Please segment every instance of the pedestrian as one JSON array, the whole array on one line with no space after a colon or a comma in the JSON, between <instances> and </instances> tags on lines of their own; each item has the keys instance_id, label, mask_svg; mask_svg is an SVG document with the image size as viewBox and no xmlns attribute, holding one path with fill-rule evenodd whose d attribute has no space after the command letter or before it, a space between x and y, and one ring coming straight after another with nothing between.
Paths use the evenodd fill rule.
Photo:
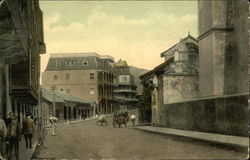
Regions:
<instances>
[{"instance_id":1,"label":"pedestrian","mask_svg":"<svg viewBox=\"0 0 250 160\"><path fill-rule=\"evenodd\" d=\"M102 120L104 117L102 113L99 117L99 120Z\"/></svg>"},{"instance_id":2,"label":"pedestrian","mask_svg":"<svg viewBox=\"0 0 250 160\"><path fill-rule=\"evenodd\" d=\"M8 125L7 130L7 140L9 144L8 150L8 154L7 156L9 160L11 160L12 150L14 146L15 155L17 160L19 160L19 142L21 139L21 130L19 122L18 124L17 118L14 114L11 118L11 123Z\"/></svg>"},{"instance_id":3,"label":"pedestrian","mask_svg":"<svg viewBox=\"0 0 250 160\"><path fill-rule=\"evenodd\" d=\"M34 122L31 118L31 115L29 114L25 117L27 118L23 120L23 126L22 131L24 135L26 144L26 148L29 149L27 148L32 148L32 140L35 130L35 126Z\"/></svg>"},{"instance_id":4,"label":"pedestrian","mask_svg":"<svg viewBox=\"0 0 250 160\"><path fill-rule=\"evenodd\" d=\"M7 125L8 127L11 123L11 117L15 115L14 114L13 112L9 112L6 119L4 119L6 127ZM9 149L9 143L7 139L5 139L5 151L6 155L8 155Z\"/></svg>"},{"instance_id":5,"label":"pedestrian","mask_svg":"<svg viewBox=\"0 0 250 160\"><path fill-rule=\"evenodd\" d=\"M7 132L6 126L4 121L1 117L0 120L0 160L3 159L4 153L4 145Z\"/></svg>"},{"instance_id":6,"label":"pedestrian","mask_svg":"<svg viewBox=\"0 0 250 160\"><path fill-rule=\"evenodd\" d=\"M52 130L52 135L55 136L55 127L56 123L58 120L59 119L50 115L49 118L50 124L51 122Z\"/></svg>"},{"instance_id":7,"label":"pedestrian","mask_svg":"<svg viewBox=\"0 0 250 160\"><path fill-rule=\"evenodd\" d=\"M132 124L135 125L136 118L134 114L135 113L132 113L131 118Z\"/></svg>"},{"instance_id":8,"label":"pedestrian","mask_svg":"<svg viewBox=\"0 0 250 160\"><path fill-rule=\"evenodd\" d=\"M9 112L7 117L8 118L3 121L5 121L5 125L8 126L11 122L11 117L15 115L14 114L13 112Z\"/></svg>"},{"instance_id":9,"label":"pedestrian","mask_svg":"<svg viewBox=\"0 0 250 160\"><path fill-rule=\"evenodd\" d=\"M98 118L99 116L100 115L96 114L95 118Z\"/></svg>"}]
</instances>

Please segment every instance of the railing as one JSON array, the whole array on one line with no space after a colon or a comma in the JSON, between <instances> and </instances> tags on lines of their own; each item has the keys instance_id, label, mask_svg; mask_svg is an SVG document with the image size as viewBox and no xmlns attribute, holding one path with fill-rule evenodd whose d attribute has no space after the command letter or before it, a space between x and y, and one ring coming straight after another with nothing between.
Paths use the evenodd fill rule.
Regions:
<instances>
[{"instance_id":1,"label":"railing","mask_svg":"<svg viewBox=\"0 0 250 160\"><path fill-rule=\"evenodd\" d=\"M21 13L21 8L17 0L5 0L7 7L11 13L13 22L15 26L16 29L17 27L17 32L20 38L25 54L28 55L27 51L28 43L27 38L28 40L28 33L26 24L26 21L28 20L24 19L25 14Z\"/></svg>"},{"instance_id":2,"label":"railing","mask_svg":"<svg viewBox=\"0 0 250 160\"><path fill-rule=\"evenodd\" d=\"M128 92L137 93L137 91L136 90L128 89L115 89L114 92Z\"/></svg>"}]
</instances>

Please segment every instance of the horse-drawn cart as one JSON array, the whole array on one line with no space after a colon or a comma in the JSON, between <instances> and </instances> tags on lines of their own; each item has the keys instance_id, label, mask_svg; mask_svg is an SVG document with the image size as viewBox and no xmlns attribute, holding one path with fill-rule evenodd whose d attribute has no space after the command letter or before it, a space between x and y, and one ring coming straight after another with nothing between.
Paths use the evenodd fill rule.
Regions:
<instances>
[{"instance_id":1,"label":"horse-drawn cart","mask_svg":"<svg viewBox=\"0 0 250 160\"><path fill-rule=\"evenodd\" d=\"M114 115L113 120L113 127L115 128L118 123L119 129L123 123L125 125L125 129L127 127L128 117L126 113L124 114L125 113L121 113L117 115Z\"/></svg>"},{"instance_id":2,"label":"horse-drawn cart","mask_svg":"<svg viewBox=\"0 0 250 160\"><path fill-rule=\"evenodd\" d=\"M123 117L117 117L119 118L114 119L116 118L113 118L113 126L115 129L117 123L119 127L120 128L122 124L124 124L126 129L127 123L127 122L125 118Z\"/></svg>"},{"instance_id":3,"label":"horse-drawn cart","mask_svg":"<svg viewBox=\"0 0 250 160\"><path fill-rule=\"evenodd\" d=\"M102 127L103 123L106 124L107 127L107 120L104 118L99 119L97 120L96 125L102 124L101 125Z\"/></svg>"}]
</instances>

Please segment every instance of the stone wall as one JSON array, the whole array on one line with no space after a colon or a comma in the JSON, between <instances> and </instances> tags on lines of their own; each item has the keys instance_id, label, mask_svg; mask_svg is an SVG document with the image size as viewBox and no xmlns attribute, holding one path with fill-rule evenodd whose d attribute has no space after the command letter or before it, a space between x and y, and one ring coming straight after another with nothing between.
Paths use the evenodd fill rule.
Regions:
<instances>
[{"instance_id":1,"label":"stone wall","mask_svg":"<svg viewBox=\"0 0 250 160\"><path fill-rule=\"evenodd\" d=\"M161 113L162 120L160 125L164 127L179 129L190 130L202 132L209 132L223 134L239 136L248 136L248 95L236 95L234 96L228 96L214 97L203 99L198 99L179 103L165 104Z\"/></svg>"},{"instance_id":2,"label":"stone wall","mask_svg":"<svg viewBox=\"0 0 250 160\"><path fill-rule=\"evenodd\" d=\"M163 103L165 104L183 101L189 100L195 98L197 98L198 94L198 76L196 75L183 75L177 76L179 75L165 75L163 78L164 87L163 90L163 95L164 95L163 99Z\"/></svg>"}]
</instances>

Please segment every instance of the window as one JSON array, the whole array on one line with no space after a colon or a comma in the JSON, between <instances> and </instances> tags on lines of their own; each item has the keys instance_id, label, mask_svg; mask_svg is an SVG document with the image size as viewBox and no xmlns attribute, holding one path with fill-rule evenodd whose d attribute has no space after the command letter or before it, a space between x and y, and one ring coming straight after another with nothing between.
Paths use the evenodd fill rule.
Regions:
<instances>
[{"instance_id":1,"label":"window","mask_svg":"<svg viewBox=\"0 0 250 160\"><path fill-rule=\"evenodd\" d=\"M90 73L90 79L94 79L94 73Z\"/></svg>"},{"instance_id":2,"label":"window","mask_svg":"<svg viewBox=\"0 0 250 160\"><path fill-rule=\"evenodd\" d=\"M174 61L179 61L180 59L179 53L177 49L174 53Z\"/></svg>"},{"instance_id":3,"label":"window","mask_svg":"<svg viewBox=\"0 0 250 160\"><path fill-rule=\"evenodd\" d=\"M90 88L90 94L93 95L94 95L94 88Z\"/></svg>"},{"instance_id":4,"label":"window","mask_svg":"<svg viewBox=\"0 0 250 160\"><path fill-rule=\"evenodd\" d=\"M66 89L66 93L70 94L68 93L70 93L70 89Z\"/></svg>"},{"instance_id":5,"label":"window","mask_svg":"<svg viewBox=\"0 0 250 160\"><path fill-rule=\"evenodd\" d=\"M75 60L70 60L66 61L66 66L71 66L75 65Z\"/></svg>"},{"instance_id":6,"label":"window","mask_svg":"<svg viewBox=\"0 0 250 160\"><path fill-rule=\"evenodd\" d=\"M66 81L67 80L70 78L70 74L68 72L65 77Z\"/></svg>"},{"instance_id":7,"label":"window","mask_svg":"<svg viewBox=\"0 0 250 160\"><path fill-rule=\"evenodd\" d=\"M54 75L54 80L57 80L57 75Z\"/></svg>"},{"instance_id":8,"label":"window","mask_svg":"<svg viewBox=\"0 0 250 160\"><path fill-rule=\"evenodd\" d=\"M88 61L87 60L83 60L82 64L83 62L83 66L88 66Z\"/></svg>"},{"instance_id":9,"label":"window","mask_svg":"<svg viewBox=\"0 0 250 160\"><path fill-rule=\"evenodd\" d=\"M61 61L56 61L56 66L61 66Z\"/></svg>"},{"instance_id":10,"label":"window","mask_svg":"<svg viewBox=\"0 0 250 160\"><path fill-rule=\"evenodd\" d=\"M122 80L123 82L127 82L127 80L128 82L127 77L123 77Z\"/></svg>"}]
</instances>

